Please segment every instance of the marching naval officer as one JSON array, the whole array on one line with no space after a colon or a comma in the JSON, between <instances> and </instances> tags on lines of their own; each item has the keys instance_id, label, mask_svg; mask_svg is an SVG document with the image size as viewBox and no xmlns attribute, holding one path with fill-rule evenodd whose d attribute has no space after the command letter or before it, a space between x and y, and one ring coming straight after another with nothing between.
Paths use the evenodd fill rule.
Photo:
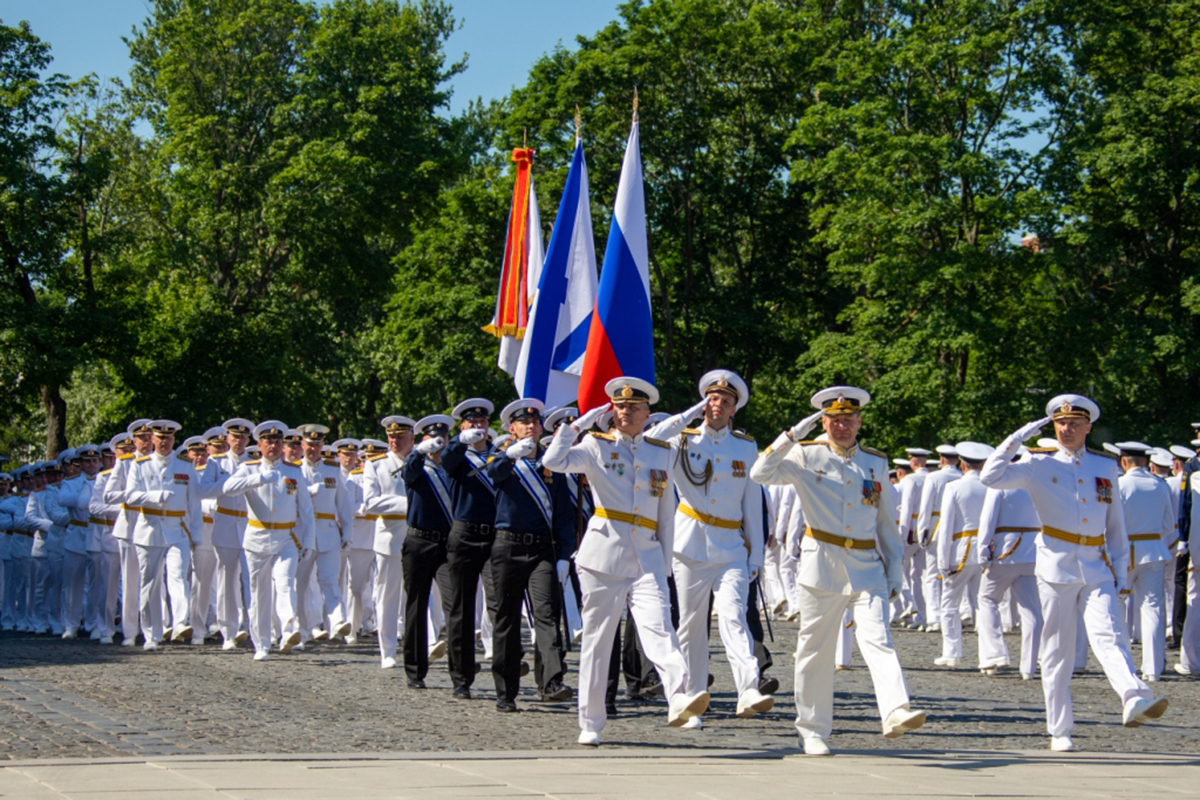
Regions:
<instances>
[{"instance_id":1,"label":"marching naval officer","mask_svg":"<svg viewBox=\"0 0 1200 800\"><path fill-rule=\"evenodd\" d=\"M932 451L917 447L908 447L906 451L911 472L899 485L900 497L898 524L900 535L904 545L903 568L905 583L902 593L904 608L901 619L912 618L915 628L924 625L929 617L938 617L938 608L927 608L923 588L923 576L926 564L926 551L921 544L918 526L925 483L929 473L926 462Z\"/></svg>"},{"instance_id":2,"label":"marching naval officer","mask_svg":"<svg viewBox=\"0 0 1200 800\"><path fill-rule=\"evenodd\" d=\"M496 709L502 712L515 712L521 667L521 620L523 599L528 596L532 616L535 653L535 678L540 699L551 701L568 700L574 693L561 682L566 666L558 620L561 613L562 591L558 575L566 574L575 542L573 508L565 477L542 467L538 451L543 405L540 400L525 398L512 402L501 411L501 421L514 438L503 452L492 455L485 470L496 490L496 531L490 557L492 578L490 604L494 619L494 653L492 669L497 694Z\"/></svg>"},{"instance_id":3,"label":"marching naval officer","mask_svg":"<svg viewBox=\"0 0 1200 800\"><path fill-rule=\"evenodd\" d=\"M941 502L946 485L962 477L959 456L953 446L944 444L936 447L939 458L939 469L927 477L922 491L917 526L920 546L928 551L940 516ZM936 555L927 553L921 580L926 609L933 609L926 621L926 630L941 630L940 615L942 583L936 564ZM908 627L915 629L921 628L919 623L913 621Z\"/></svg>"},{"instance_id":4,"label":"marching naval officer","mask_svg":"<svg viewBox=\"0 0 1200 800\"><path fill-rule=\"evenodd\" d=\"M1164 667L1165 655L1165 607L1164 584L1166 566L1173 556L1167 544L1175 538L1175 514L1170 489L1166 482L1150 473L1146 465L1151 447L1138 442L1120 442L1115 445L1120 450L1122 465L1126 471L1118 481L1124 508L1127 534L1130 545L1130 558L1127 585L1134 608L1140 611L1142 649L1142 678L1148 682L1156 682Z\"/></svg>"},{"instance_id":5,"label":"marching naval officer","mask_svg":"<svg viewBox=\"0 0 1200 800\"><path fill-rule=\"evenodd\" d=\"M250 580L250 635L255 648L254 661L267 660L271 644L273 611L280 624L280 652L288 653L301 642L296 606L295 568L299 558L312 546L315 535L314 520L308 482L299 466L282 460L284 435L288 428L282 422L271 420L256 425L254 432L263 458L244 462L233 475L217 484L219 493L228 496L245 495L248 519L243 540Z\"/></svg>"},{"instance_id":6,"label":"marching naval officer","mask_svg":"<svg viewBox=\"0 0 1200 800\"><path fill-rule=\"evenodd\" d=\"M256 424L244 418L231 418L222 423L219 433L214 430L208 440L210 456L201 479L202 497L216 500L212 529L212 541L216 557L217 622L223 638L222 650L231 651L248 637L241 625L248 612L242 601L242 561L244 557L243 542L247 520L246 499L242 494L223 494L220 488L250 457L246 449ZM229 449L222 450L221 435Z\"/></svg>"},{"instance_id":7,"label":"marching naval officer","mask_svg":"<svg viewBox=\"0 0 1200 800\"><path fill-rule=\"evenodd\" d=\"M943 654L933 662L939 666L958 667L963 658L963 640L962 621L959 610L965 594L977 589L981 572L977 554L973 554L980 527L981 516L988 490L979 480L979 471L993 447L975 442L960 442L955 448L964 466L963 477L946 486L940 508L940 519L934 540L937 571L943 578L940 613Z\"/></svg>"},{"instance_id":8,"label":"marching naval officer","mask_svg":"<svg viewBox=\"0 0 1200 800\"><path fill-rule=\"evenodd\" d=\"M1075 660L1078 612L1082 609L1087 638L1110 683L1123 701L1123 720L1126 727L1136 727L1165 713L1167 698L1154 698L1147 684L1137 677L1123 632L1118 592L1125 590L1130 555L1121 495L1117 488L1119 468L1111 458L1086 448L1086 436L1101 413L1097 405L1086 397L1074 394L1057 395L1046 406L1047 417L1028 424L1007 438L988 459L980 477L984 484L998 489L1024 488L1029 492L1043 527L1037 543L1036 574L1045 627L1041 647L1042 679L1052 751L1073 751L1071 736L1074 722L1069 684ZM1053 420L1058 446L1054 453L1031 452L1029 459L1011 463L1022 441Z\"/></svg>"},{"instance_id":9,"label":"marching naval officer","mask_svg":"<svg viewBox=\"0 0 1200 800\"><path fill-rule=\"evenodd\" d=\"M300 562L297 572L297 582L303 637L340 640L350 633L351 626L348 621L340 585L341 552L350 542L354 514L353 493L346 484L339 462L334 458L325 459L322 455L325 437L330 431L325 425L305 424L298 428L302 441L303 458L301 468L309 482L315 520L315 546L307 558ZM314 570L321 596L319 604L322 614L316 619L309 619L306 610L306 600ZM324 627L326 615L330 623L329 628Z\"/></svg>"},{"instance_id":10,"label":"marching naval officer","mask_svg":"<svg viewBox=\"0 0 1200 800\"><path fill-rule=\"evenodd\" d=\"M891 642L887 616L888 599L901 591L903 546L896 523L895 508L887 493L888 464L886 454L860 447L857 440L862 408L870 401L869 393L855 387L835 386L816 393L810 402L818 411L784 433L759 457L751 471L752 480L765 484L793 484L798 492L807 526L801 548L797 593L801 618L795 666L796 727L807 755L829 755L825 740L832 730L833 685L836 643L846 609L852 609L859 648L872 676L885 737L894 738L923 725L926 712L909 709L909 699L899 660ZM800 442L819 421L829 435L827 442Z\"/></svg>"},{"instance_id":11,"label":"marching naval officer","mask_svg":"<svg viewBox=\"0 0 1200 800\"><path fill-rule=\"evenodd\" d=\"M678 637L688 668L687 694L697 694L705 690L709 667L708 623L711 596L718 615L718 626L738 691L737 717L749 718L773 708L774 699L759 692L759 667L754 655L754 642L746 623L750 584L762 571L764 555L762 488L748 478L748 468L758 456L753 438L732 430L732 418L748 401L748 387L738 375L722 368L706 373L699 382L700 405L651 427L647 435L671 444L674 479L679 499L674 521L673 571L679 602ZM688 720L684 727L701 728L701 716ZM696 430L684 427L702 413L703 419Z\"/></svg>"},{"instance_id":12,"label":"marching naval officer","mask_svg":"<svg viewBox=\"0 0 1200 800\"><path fill-rule=\"evenodd\" d=\"M575 559L583 597L583 630L579 682L579 744L597 746L605 723L605 687L613 641L623 609L628 604L647 656L659 671L669 703L668 724L676 728L708 708L708 691L687 695L688 671L672 625L666 573L671 562L675 500L671 476L671 449L666 443L642 436L650 405L658 400L658 389L643 379L624 377L609 381L604 388L612 401L615 425L612 433L594 433L573 444L581 431L585 431L609 408L607 404L588 411L572 424L560 426L542 461L551 471L584 473L592 488L596 507Z\"/></svg>"}]
</instances>

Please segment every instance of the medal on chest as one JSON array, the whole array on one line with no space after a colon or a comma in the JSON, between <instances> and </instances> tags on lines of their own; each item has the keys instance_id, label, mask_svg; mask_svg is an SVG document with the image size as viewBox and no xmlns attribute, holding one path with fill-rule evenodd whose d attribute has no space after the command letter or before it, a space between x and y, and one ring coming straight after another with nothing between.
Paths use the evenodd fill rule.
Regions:
<instances>
[{"instance_id":1,"label":"medal on chest","mask_svg":"<svg viewBox=\"0 0 1200 800\"><path fill-rule=\"evenodd\" d=\"M863 497L862 504L870 506L876 506L879 500L882 490L882 485L878 482L871 480L864 479L862 490Z\"/></svg>"},{"instance_id":2,"label":"medal on chest","mask_svg":"<svg viewBox=\"0 0 1200 800\"><path fill-rule=\"evenodd\" d=\"M173 481L174 485L180 486L184 486L188 485L189 479L188 475L179 473L175 473L173 476Z\"/></svg>"},{"instance_id":3,"label":"medal on chest","mask_svg":"<svg viewBox=\"0 0 1200 800\"><path fill-rule=\"evenodd\" d=\"M1112 484L1110 480L1103 478L1097 477L1096 482L1097 494L1099 502L1106 503L1112 503L1113 496L1112 493Z\"/></svg>"},{"instance_id":4,"label":"medal on chest","mask_svg":"<svg viewBox=\"0 0 1200 800\"><path fill-rule=\"evenodd\" d=\"M292 495L296 494L297 488L297 483L294 479L288 478L284 478L284 487L288 495Z\"/></svg>"},{"instance_id":5,"label":"medal on chest","mask_svg":"<svg viewBox=\"0 0 1200 800\"><path fill-rule=\"evenodd\" d=\"M746 462L734 460L732 462L733 478L746 478Z\"/></svg>"}]
</instances>

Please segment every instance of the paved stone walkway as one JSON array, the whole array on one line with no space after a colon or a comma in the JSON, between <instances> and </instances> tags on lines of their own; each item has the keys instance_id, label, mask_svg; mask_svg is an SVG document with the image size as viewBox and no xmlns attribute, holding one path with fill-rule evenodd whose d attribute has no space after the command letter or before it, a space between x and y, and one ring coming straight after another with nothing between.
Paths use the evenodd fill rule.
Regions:
<instances>
[{"instance_id":1,"label":"paved stone walkway","mask_svg":"<svg viewBox=\"0 0 1200 800\"><path fill-rule=\"evenodd\" d=\"M520 715L496 713L490 675L485 669L476 682L476 700L452 701L444 661L433 667L426 692L407 690L402 669L381 671L374 641L355 645L310 644L308 652L253 663L248 648L225 654L216 646L166 646L158 652L12 633L0 634L0 760L113 757L139 759L212 754L377 754L518 751L579 755L575 705L538 706L531 686L522 687ZM834 735L829 742L836 752L856 752L1041 751L1047 746L1040 681L1023 682L1015 673L988 678L971 669L945 670L931 664L940 649L938 634L894 631L914 705L930 712L926 727L899 740L883 740L868 673L856 655L855 668L838 674ZM795 642L795 625L776 622L775 675L782 683L775 710L751 720L736 720L732 678L718 641L714 640L712 707L701 732L666 728L666 704L618 701L622 713L605 729L603 753L633 755L648 749L688 756L739 750L781 757L796 752L790 651ZM1120 726L1121 704L1092 660L1089 671L1073 680L1077 746L1086 753L1200 753L1200 681L1171 674L1154 687L1170 698L1171 708L1161 722L1130 731ZM578 651L571 653L568 684L576 684ZM973 633L965 645L969 659L976 655ZM1008 641L1014 652L1020 647L1015 635Z\"/></svg>"}]
</instances>

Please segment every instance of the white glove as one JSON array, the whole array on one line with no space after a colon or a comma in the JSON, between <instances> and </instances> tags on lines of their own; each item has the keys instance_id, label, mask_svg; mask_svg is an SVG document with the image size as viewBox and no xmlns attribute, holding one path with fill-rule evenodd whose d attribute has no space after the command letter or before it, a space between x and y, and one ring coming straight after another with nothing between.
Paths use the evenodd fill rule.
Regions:
<instances>
[{"instance_id":1,"label":"white glove","mask_svg":"<svg viewBox=\"0 0 1200 800\"><path fill-rule=\"evenodd\" d=\"M428 455L437 452L443 448L444 442L441 437L434 437L436 438L424 440L416 446L416 450L419 454Z\"/></svg>"},{"instance_id":2,"label":"white glove","mask_svg":"<svg viewBox=\"0 0 1200 800\"><path fill-rule=\"evenodd\" d=\"M685 422L689 422L701 416L708 403L708 398L706 397L695 406L683 412L682 416Z\"/></svg>"},{"instance_id":3,"label":"white glove","mask_svg":"<svg viewBox=\"0 0 1200 800\"><path fill-rule=\"evenodd\" d=\"M1174 554L1177 556L1185 556L1188 552L1188 541L1181 540L1176 544Z\"/></svg>"},{"instance_id":4,"label":"white glove","mask_svg":"<svg viewBox=\"0 0 1200 800\"><path fill-rule=\"evenodd\" d=\"M556 563L556 567L559 581L561 586L566 586L569 576L569 561L560 558Z\"/></svg>"},{"instance_id":5,"label":"white glove","mask_svg":"<svg viewBox=\"0 0 1200 800\"><path fill-rule=\"evenodd\" d=\"M309 484L308 490L311 496L316 497L319 493L322 487L322 483L313 482Z\"/></svg>"},{"instance_id":6,"label":"white glove","mask_svg":"<svg viewBox=\"0 0 1200 800\"><path fill-rule=\"evenodd\" d=\"M460 441L467 445L471 445L479 442L483 440L487 437L487 430L480 428L472 428L462 432L459 436Z\"/></svg>"},{"instance_id":7,"label":"white glove","mask_svg":"<svg viewBox=\"0 0 1200 800\"><path fill-rule=\"evenodd\" d=\"M157 503L160 505L165 505L175 496L175 492L171 490L161 490L157 492Z\"/></svg>"},{"instance_id":8,"label":"white glove","mask_svg":"<svg viewBox=\"0 0 1200 800\"><path fill-rule=\"evenodd\" d=\"M824 410L820 410L797 423L791 430L793 440L797 442L803 440L818 423L824 414Z\"/></svg>"},{"instance_id":9,"label":"white glove","mask_svg":"<svg viewBox=\"0 0 1200 800\"><path fill-rule=\"evenodd\" d=\"M1013 435L1018 441L1023 442L1035 435L1043 427L1052 421L1052 417L1045 417L1037 421L1029 423L1016 431Z\"/></svg>"},{"instance_id":10,"label":"white glove","mask_svg":"<svg viewBox=\"0 0 1200 800\"><path fill-rule=\"evenodd\" d=\"M601 415L611 408L611 403L607 403L590 410L579 417L570 425L579 431L586 431L592 428Z\"/></svg>"},{"instance_id":11,"label":"white glove","mask_svg":"<svg viewBox=\"0 0 1200 800\"><path fill-rule=\"evenodd\" d=\"M532 454L536 451L537 443L533 438L524 438L509 446L505 451L505 455L510 459L514 461Z\"/></svg>"}]
</instances>

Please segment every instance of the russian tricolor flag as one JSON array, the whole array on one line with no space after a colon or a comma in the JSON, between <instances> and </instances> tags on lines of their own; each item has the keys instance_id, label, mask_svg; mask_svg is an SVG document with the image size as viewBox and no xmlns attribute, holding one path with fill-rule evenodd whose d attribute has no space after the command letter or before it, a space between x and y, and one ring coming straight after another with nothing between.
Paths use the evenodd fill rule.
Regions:
<instances>
[{"instance_id":1,"label":"russian tricolor flag","mask_svg":"<svg viewBox=\"0 0 1200 800\"><path fill-rule=\"evenodd\" d=\"M514 384L520 398L540 398L548 407L566 405L574 401L577 394L596 298L596 266L586 164L581 140L577 138L576 147L533 302L514 377Z\"/></svg>"},{"instance_id":2,"label":"russian tricolor flag","mask_svg":"<svg viewBox=\"0 0 1200 800\"><path fill-rule=\"evenodd\" d=\"M638 123L635 116L626 149L602 271L579 385L578 408L582 412L609 402L604 386L610 379L623 376L636 377L655 383L655 367L650 298L647 233Z\"/></svg>"}]
</instances>

